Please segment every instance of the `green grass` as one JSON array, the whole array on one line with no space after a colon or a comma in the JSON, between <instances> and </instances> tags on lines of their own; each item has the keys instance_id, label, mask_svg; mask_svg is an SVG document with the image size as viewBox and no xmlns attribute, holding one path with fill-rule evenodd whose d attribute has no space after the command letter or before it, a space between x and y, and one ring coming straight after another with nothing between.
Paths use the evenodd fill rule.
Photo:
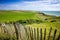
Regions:
<instances>
[{"instance_id":1,"label":"green grass","mask_svg":"<svg viewBox=\"0 0 60 40\"><path fill-rule=\"evenodd\" d=\"M29 26L33 28L42 28L44 32L45 27L47 30L47 35L48 35L50 27L54 28L53 29L52 32L52 36L53 34L55 29L59 30L57 32L57 36L60 31L60 17L52 16L48 15L38 14L40 12L28 11L0 11L0 23L4 22L8 22L12 21L15 22L13 21L24 20L28 20L32 19L37 20L35 19L40 20L44 21L43 22L37 23L28 24L24 24L24 26ZM55 20L57 21L52 22L50 21ZM45 20L46 19L48 20ZM30 22L31 22L31 21L30 20Z\"/></svg>"},{"instance_id":2,"label":"green grass","mask_svg":"<svg viewBox=\"0 0 60 40\"><path fill-rule=\"evenodd\" d=\"M39 28L39 29L42 28L42 34L44 37L44 31L46 27L46 38L47 40L48 36L51 26L52 27L52 31L50 36L51 36L50 40L52 40L54 33L55 29L57 29L56 37L59 35L60 31L60 22L44 22L46 23L41 23L37 24L37 23L26 25L24 26L29 27L31 27L36 29Z\"/></svg>"},{"instance_id":3,"label":"green grass","mask_svg":"<svg viewBox=\"0 0 60 40\"><path fill-rule=\"evenodd\" d=\"M7 22L12 21L23 20L34 19L38 19L35 13L36 12L25 12L19 11L21 12L17 11L0 11L0 22Z\"/></svg>"},{"instance_id":4,"label":"green grass","mask_svg":"<svg viewBox=\"0 0 60 40\"><path fill-rule=\"evenodd\" d=\"M44 24L46 24L45 27L46 25L50 27L52 24L54 28L54 26L58 28L59 28L60 22L60 17L52 16L43 14L39 14L39 12L31 11L20 11L22 10L18 11L20 10L16 11L11 10L13 11L9 10L8 12L7 10L1 11L0 9L0 20L1 24L3 22L7 22L14 21L12 22L16 21L21 20L26 20L35 19L33 20L37 19L38 21L38 19L43 21L43 23L39 23L42 25L40 26L44 26ZM56 22L51 22L51 20L56 20ZM45 20L46 19L48 20ZM50 24L51 24L51 25L50 26Z\"/></svg>"}]
</instances>

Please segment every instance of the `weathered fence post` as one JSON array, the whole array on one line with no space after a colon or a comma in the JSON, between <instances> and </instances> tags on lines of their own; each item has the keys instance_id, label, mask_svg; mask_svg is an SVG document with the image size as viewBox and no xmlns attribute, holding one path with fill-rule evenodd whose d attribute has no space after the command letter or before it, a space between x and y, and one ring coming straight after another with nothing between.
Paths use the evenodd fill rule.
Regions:
<instances>
[{"instance_id":1,"label":"weathered fence post","mask_svg":"<svg viewBox=\"0 0 60 40\"><path fill-rule=\"evenodd\" d=\"M45 27L44 34L44 40L46 40L46 29Z\"/></svg>"},{"instance_id":2,"label":"weathered fence post","mask_svg":"<svg viewBox=\"0 0 60 40\"><path fill-rule=\"evenodd\" d=\"M28 40L30 39L30 31L29 33L30 30L28 26L27 32Z\"/></svg>"},{"instance_id":3,"label":"weathered fence post","mask_svg":"<svg viewBox=\"0 0 60 40\"><path fill-rule=\"evenodd\" d=\"M48 36L48 40L50 40L51 30L52 32L52 28L51 26Z\"/></svg>"},{"instance_id":4,"label":"weathered fence post","mask_svg":"<svg viewBox=\"0 0 60 40\"><path fill-rule=\"evenodd\" d=\"M31 32L30 27L28 27L28 38L29 36L28 40L31 40L31 35L30 30Z\"/></svg>"},{"instance_id":5,"label":"weathered fence post","mask_svg":"<svg viewBox=\"0 0 60 40\"><path fill-rule=\"evenodd\" d=\"M37 28L37 40L39 40L39 28Z\"/></svg>"},{"instance_id":6,"label":"weathered fence post","mask_svg":"<svg viewBox=\"0 0 60 40\"><path fill-rule=\"evenodd\" d=\"M34 40L34 33L33 32L34 32L32 28L32 39L33 40Z\"/></svg>"},{"instance_id":7,"label":"weathered fence post","mask_svg":"<svg viewBox=\"0 0 60 40\"><path fill-rule=\"evenodd\" d=\"M31 26L30 36L31 34L31 40L33 40L33 30Z\"/></svg>"},{"instance_id":8,"label":"weathered fence post","mask_svg":"<svg viewBox=\"0 0 60 40\"><path fill-rule=\"evenodd\" d=\"M30 26L30 40L32 40L32 31L31 33L32 28Z\"/></svg>"},{"instance_id":9,"label":"weathered fence post","mask_svg":"<svg viewBox=\"0 0 60 40\"><path fill-rule=\"evenodd\" d=\"M28 28L24 27L26 34L26 40L28 40L27 38L28 36L27 29Z\"/></svg>"},{"instance_id":10,"label":"weathered fence post","mask_svg":"<svg viewBox=\"0 0 60 40\"><path fill-rule=\"evenodd\" d=\"M42 27L40 30L40 40L42 40Z\"/></svg>"},{"instance_id":11,"label":"weathered fence post","mask_svg":"<svg viewBox=\"0 0 60 40\"><path fill-rule=\"evenodd\" d=\"M55 40L55 36L56 36L57 29L55 29L54 34L53 40Z\"/></svg>"},{"instance_id":12,"label":"weathered fence post","mask_svg":"<svg viewBox=\"0 0 60 40\"><path fill-rule=\"evenodd\" d=\"M36 29L34 27L34 40L36 40Z\"/></svg>"},{"instance_id":13,"label":"weathered fence post","mask_svg":"<svg viewBox=\"0 0 60 40\"><path fill-rule=\"evenodd\" d=\"M18 28L17 28L15 23L13 23L15 29L16 35L17 40L19 40Z\"/></svg>"}]
</instances>

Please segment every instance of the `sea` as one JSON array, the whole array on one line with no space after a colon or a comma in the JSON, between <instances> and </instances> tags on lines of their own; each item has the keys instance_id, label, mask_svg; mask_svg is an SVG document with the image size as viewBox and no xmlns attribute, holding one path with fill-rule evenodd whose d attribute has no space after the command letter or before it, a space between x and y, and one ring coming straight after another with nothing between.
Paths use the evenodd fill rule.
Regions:
<instances>
[{"instance_id":1,"label":"sea","mask_svg":"<svg viewBox=\"0 0 60 40\"><path fill-rule=\"evenodd\" d=\"M42 12L48 15L60 16L60 11L44 11Z\"/></svg>"}]
</instances>

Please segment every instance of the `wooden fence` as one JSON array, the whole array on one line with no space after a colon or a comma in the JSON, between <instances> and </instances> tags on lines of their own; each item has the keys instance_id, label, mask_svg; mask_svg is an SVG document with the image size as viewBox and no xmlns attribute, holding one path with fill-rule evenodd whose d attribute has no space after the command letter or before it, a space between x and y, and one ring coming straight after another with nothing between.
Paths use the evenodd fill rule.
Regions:
<instances>
[{"instance_id":1,"label":"wooden fence","mask_svg":"<svg viewBox=\"0 0 60 40\"><path fill-rule=\"evenodd\" d=\"M42 30L44 29L40 28L35 28L29 27L25 27L21 24L17 23L18 24L14 23L13 24L12 28L13 26L15 30L14 32L10 32L13 30L7 29L5 25L4 25L3 29L4 28L6 29L3 31L8 30L4 33L8 32L6 33L9 33L13 35L15 32L16 36L15 34L16 38L16 40L60 40L60 32L58 36L57 35L57 29L55 29L53 35L51 35L52 31L52 26L50 29L48 35L47 33L47 29L45 27L44 32Z\"/></svg>"}]
</instances>

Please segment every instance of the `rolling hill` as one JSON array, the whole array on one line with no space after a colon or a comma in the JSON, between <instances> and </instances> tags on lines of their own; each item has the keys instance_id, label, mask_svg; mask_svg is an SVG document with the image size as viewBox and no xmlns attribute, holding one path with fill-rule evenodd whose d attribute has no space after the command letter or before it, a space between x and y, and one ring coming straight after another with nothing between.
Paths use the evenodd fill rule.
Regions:
<instances>
[{"instance_id":1,"label":"rolling hill","mask_svg":"<svg viewBox=\"0 0 60 40\"><path fill-rule=\"evenodd\" d=\"M43 29L43 33L45 28L48 30L46 30L47 34L45 35L49 35L48 34L51 26L52 28L52 33L51 37L53 34L55 29L57 29L57 36L60 32L60 17L58 17L51 15L47 15L42 12L36 11L28 11L16 10L7 10L9 11L5 10L0 10L0 23L8 22L6 23L13 22L17 22L17 21L22 23L24 26L25 27L40 28L41 28ZM25 23L25 24L24 25L24 23ZM14 29L13 28L13 30L14 30Z\"/></svg>"}]
</instances>

